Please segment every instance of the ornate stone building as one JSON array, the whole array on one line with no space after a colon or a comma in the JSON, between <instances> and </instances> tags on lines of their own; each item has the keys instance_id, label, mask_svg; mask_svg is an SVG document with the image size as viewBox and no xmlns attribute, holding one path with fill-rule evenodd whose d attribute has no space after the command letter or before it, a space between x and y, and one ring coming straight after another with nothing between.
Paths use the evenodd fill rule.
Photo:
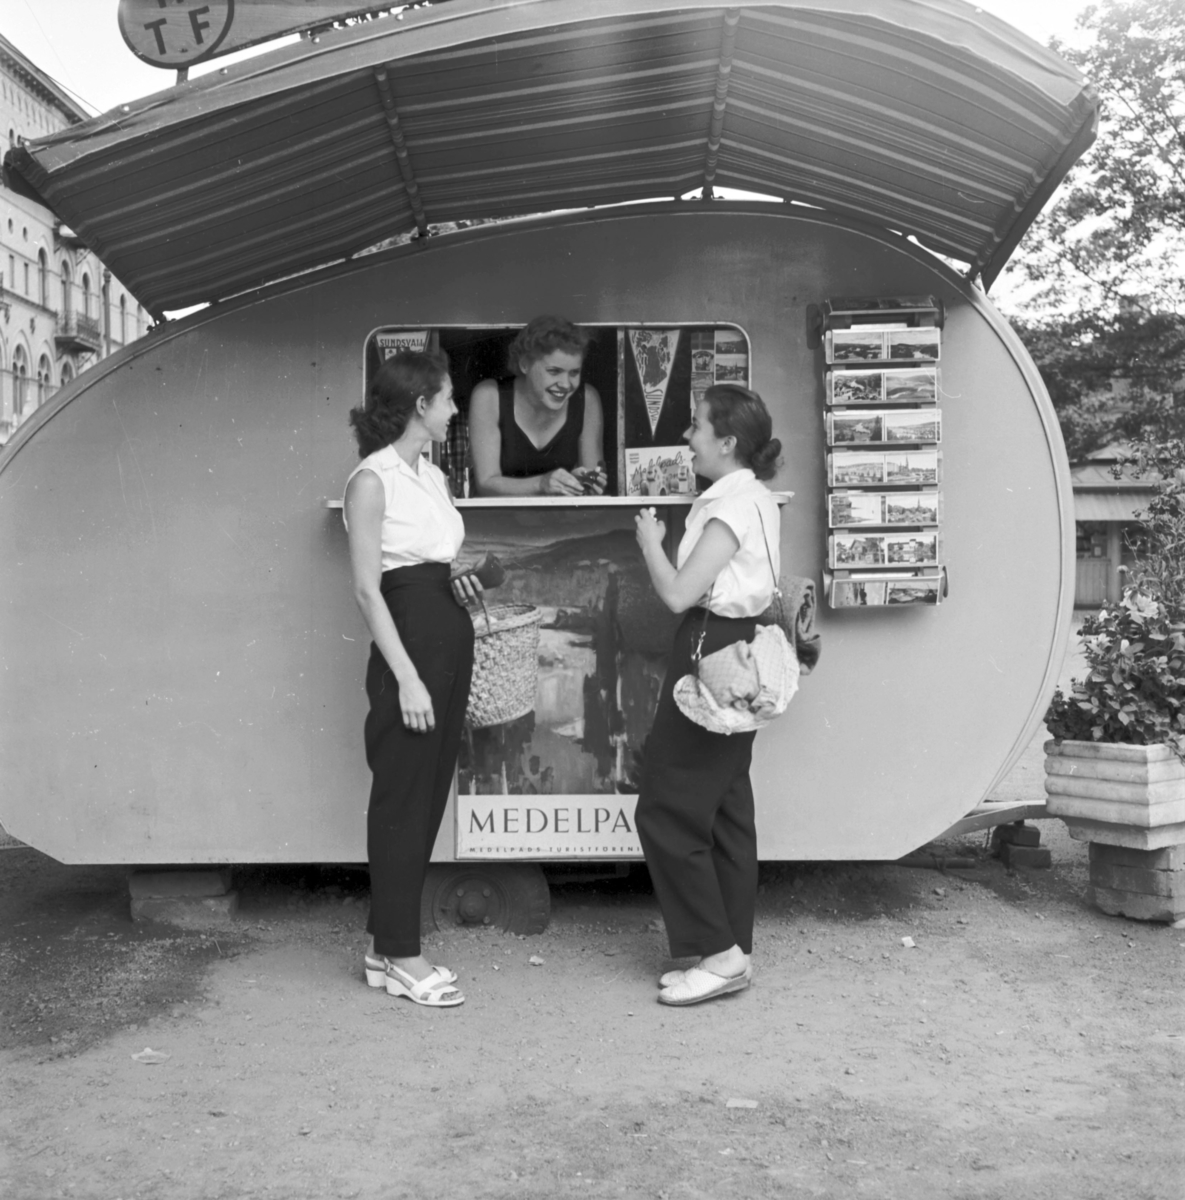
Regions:
<instances>
[{"instance_id":1,"label":"ornate stone building","mask_svg":"<svg viewBox=\"0 0 1185 1200\"><path fill-rule=\"evenodd\" d=\"M145 333L151 320L136 300L48 209L0 186L0 444L50 396L92 364ZM24 140L42 138L85 120L89 115L61 86L0 35L0 138L4 151Z\"/></svg>"}]
</instances>

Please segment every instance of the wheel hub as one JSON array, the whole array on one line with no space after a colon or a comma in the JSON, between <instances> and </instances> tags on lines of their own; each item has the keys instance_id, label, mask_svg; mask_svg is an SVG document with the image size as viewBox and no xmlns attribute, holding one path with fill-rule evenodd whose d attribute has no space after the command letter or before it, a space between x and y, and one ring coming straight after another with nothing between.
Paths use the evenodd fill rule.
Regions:
<instances>
[{"instance_id":1,"label":"wheel hub","mask_svg":"<svg viewBox=\"0 0 1185 1200\"><path fill-rule=\"evenodd\" d=\"M460 923L468 925L489 925L492 919L491 911L496 905L491 888L472 881L456 888L455 910Z\"/></svg>"}]
</instances>

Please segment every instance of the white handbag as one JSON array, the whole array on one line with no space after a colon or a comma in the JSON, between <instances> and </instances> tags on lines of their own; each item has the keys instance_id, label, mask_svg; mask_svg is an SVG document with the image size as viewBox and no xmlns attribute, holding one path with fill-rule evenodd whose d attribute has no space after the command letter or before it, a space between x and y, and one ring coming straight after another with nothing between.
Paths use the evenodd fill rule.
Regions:
<instances>
[{"instance_id":1,"label":"white handbag","mask_svg":"<svg viewBox=\"0 0 1185 1200\"><path fill-rule=\"evenodd\" d=\"M798 688L800 667L793 648L778 625L758 626L752 642L738 641L706 656L701 655L707 623L707 612L693 656L693 672L677 680L673 691L675 703L687 718L711 732L726 734L756 731L783 713Z\"/></svg>"}]
</instances>

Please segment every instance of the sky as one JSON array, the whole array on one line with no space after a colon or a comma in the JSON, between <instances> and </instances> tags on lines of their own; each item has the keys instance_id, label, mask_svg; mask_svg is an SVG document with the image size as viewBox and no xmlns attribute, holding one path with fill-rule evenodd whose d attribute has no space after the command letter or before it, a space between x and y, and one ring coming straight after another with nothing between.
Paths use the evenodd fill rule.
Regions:
<instances>
[{"instance_id":1,"label":"sky","mask_svg":"<svg viewBox=\"0 0 1185 1200\"><path fill-rule=\"evenodd\" d=\"M173 85L175 72L152 67L139 61L124 44L117 25L117 0L4 0L0 5L0 33L69 91L90 112L104 112L121 104ZM1088 0L983 0L979 6L1045 45L1052 35L1071 41L1076 15L1087 6ZM254 52L248 51L238 56L229 55L204 69L214 69ZM194 77L203 71L195 67Z\"/></svg>"}]
</instances>

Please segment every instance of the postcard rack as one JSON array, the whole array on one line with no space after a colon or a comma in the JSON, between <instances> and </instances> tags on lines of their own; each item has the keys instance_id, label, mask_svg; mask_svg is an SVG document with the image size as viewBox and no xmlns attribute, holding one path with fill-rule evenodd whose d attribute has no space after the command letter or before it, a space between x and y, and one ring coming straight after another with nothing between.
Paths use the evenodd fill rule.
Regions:
<instances>
[{"instance_id":1,"label":"postcard rack","mask_svg":"<svg viewBox=\"0 0 1185 1200\"><path fill-rule=\"evenodd\" d=\"M941 304L928 295L827 300L821 305L818 331L825 358L824 382L827 477L828 552L825 579L827 600L831 608L933 606L944 600L947 590L942 537L942 412L939 402L939 365L944 314Z\"/></svg>"}]
</instances>

